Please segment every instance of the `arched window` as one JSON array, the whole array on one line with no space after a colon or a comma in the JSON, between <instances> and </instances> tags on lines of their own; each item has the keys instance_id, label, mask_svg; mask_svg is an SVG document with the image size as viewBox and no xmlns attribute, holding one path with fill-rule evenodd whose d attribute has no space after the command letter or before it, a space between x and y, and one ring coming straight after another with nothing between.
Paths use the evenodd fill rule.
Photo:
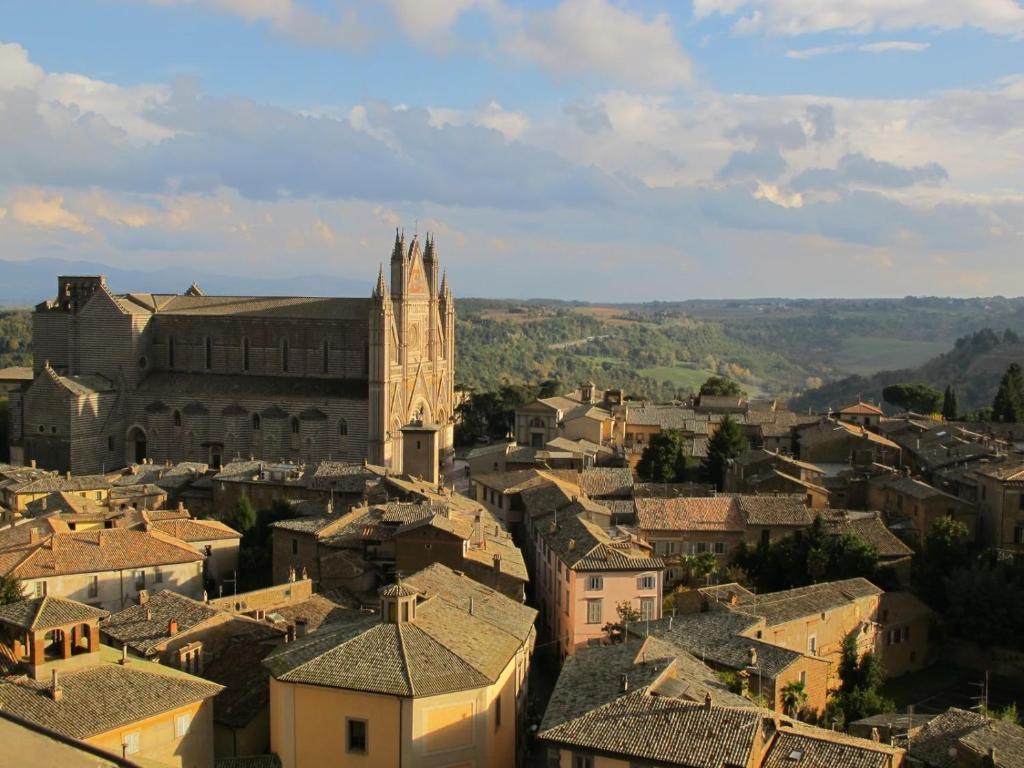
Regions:
<instances>
[{"instance_id":1,"label":"arched window","mask_svg":"<svg viewBox=\"0 0 1024 768\"><path fill-rule=\"evenodd\" d=\"M242 345L242 363L244 372L250 370L250 343L248 338L243 338Z\"/></svg>"},{"instance_id":2,"label":"arched window","mask_svg":"<svg viewBox=\"0 0 1024 768\"><path fill-rule=\"evenodd\" d=\"M322 373L326 374L329 370L329 359L330 345L328 340L324 340L322 344Z\"/></svg>"},{"instance_id":3,"label":"arched window","mask_svg":"<svg viewBox=\"0 0 1024 768\"><path fill-rule=\"evenodd\" d=\"M339 422L339 435L343 437L348 436L348 425L346 419L341 419Z\"/></svg>"},{"instance_id":4,"label":"arched window","mask_svg":"<svg viewBox=\"0 0 1024 768\"><path fill-rule=\"evenodd\" d=\"M289 369L289 344L287 338L281 342L281 368L283 372L287 372Z\"/></svg>"},{"instance_id":5,"label":"arched window","mask_svg":"<svg viewBox=\"0 0 1024 768\"><path fill-rule=\"evenodd\" d=\"M173 336L168 338L168 365L172 370L175 366L175 341Z\"/></svg>"},{"instance_id":6,"label":"arched window","mask_svg":"<svg viewBox=\"0 0 1024 768\"><path fill-rule=\"evenodd\" d=\"M299 434L299 421L297 417L291 417L291 434Z\"/></svg>"},{"instance_id":7,"label":"arched window","mask_svg":"<svg viewBox=\"0 0 1024 768\"><path fill-rule=\"evenodd\" d=\"M205 339L205 369L212 369L212 340L208 335Z\"/></svg>"},{"instance_id":8,"label":"arched window","mask_svg":"<svg viewBox=\"0 0 1024 768\"><path fill-rule=\"evenodd\" d=\"M261 430L261 419L260 414L254 413L252 416L252 426L253 430Z\"/></svg>"},{"instance_id":9,"label":"arched window","mask_svg":"<svg viewBox=\"0 0 1024 768\"><path fill-rule=\"evenodd\" d=\"M182 416L180 410L175 410L173 413L173 425L176 427L182 427Z\"/></svg>"}]
</instances>

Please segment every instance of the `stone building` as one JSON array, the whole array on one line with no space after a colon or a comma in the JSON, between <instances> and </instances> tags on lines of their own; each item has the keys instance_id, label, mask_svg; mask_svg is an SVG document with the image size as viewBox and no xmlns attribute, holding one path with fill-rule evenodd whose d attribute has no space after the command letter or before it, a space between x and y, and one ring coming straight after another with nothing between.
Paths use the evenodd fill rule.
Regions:
<instances>
[{"instance_id":1,"label":"stone building","mask_svg":"<svg viewBox=\"0 0 1024 768\"><path fill-rule=\"evenodd\" d=\"M369 462L402 469L402 428L414 420L438 425L443 457L452 446L454 338L454 303L446 278L439 279L438 249L429 234L423 246L396 233L387 288L383 267L370 298L207 296L195 283L183 294L111 293L103 276L59 276L57 298L38 304L33 314L34 378L21 392L12 393L12 448L22 462L77 473L99 472L135 462L200 461L216 467L241 454L305 462L334 459Z\"/></svg>"}]
</instances>

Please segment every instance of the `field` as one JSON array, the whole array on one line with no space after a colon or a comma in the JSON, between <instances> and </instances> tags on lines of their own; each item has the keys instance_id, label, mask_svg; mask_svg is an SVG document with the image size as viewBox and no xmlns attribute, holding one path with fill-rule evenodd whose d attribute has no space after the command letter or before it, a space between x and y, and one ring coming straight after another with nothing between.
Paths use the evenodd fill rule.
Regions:
<instances>
[{"instance_id":1,"label":"field","mask_svg":"<svg viewBox=\"0 0 1024 768\"><path fill-rule=\"evenodd\" d=\"M868 376L881 370L892 370L918 367L932 358L948 350L949 343L937 341L917 341L867 336L851 336L842 339L839 343L833 359L837 369L844 373Z\"/></svg>"},{"instance_id":2,"label":"field","mask_svg":"<svg viewBox=\"0 0 1024 768\"><path fill-rule=\"evenodd\" d=\"M704 382L715 373L704 369L678 365L674 366L658 366L638 369L638 373L643 376L652 378L659 382L669 381L672 386L686 390L697 391Z\"/></svg>"}]
</instances>

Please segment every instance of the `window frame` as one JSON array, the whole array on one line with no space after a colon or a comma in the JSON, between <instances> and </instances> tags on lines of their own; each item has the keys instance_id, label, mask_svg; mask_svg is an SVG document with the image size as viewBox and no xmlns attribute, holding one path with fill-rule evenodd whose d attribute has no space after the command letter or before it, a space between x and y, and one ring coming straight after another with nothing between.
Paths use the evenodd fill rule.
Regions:
<instances>
[{"instance_id":1,"label":"window frame","mask_svg":"<svg viewBox=\"0 0 1024 768\"><path fill-rule=\"evenodd\" d=\"M346 753L353 754L367 755L369 743L368 736L368 720L361 718L356 718L346 717L345 737ZM353 732L352 728L356 723L362 726L362 747L353 746Z\"/></svg>"},{"instance_id":2,"label":"window frame","mask_svg":"<svg viewBox=\"0 0 1024 768\"><path fill-rule=\"evenodd\" d=\"M193 720L191 713L178 713L174 719L174 729L176 738L181 738L188 734Z\"/></svg>"},{"instance_id":3,"label":"window frame","mask_svg":"<svg viewBox=\"0 0 1024 768\"><path fill-rule=\"evenodd\" d=\"M601 575L589 575L587 579L586 591L595 591L593 592L603 591L604 583L604 577Z\"/></svg>"},{"instance_id":4,"label":"window frame","mask_svg":"<svg viewBox=\"0 0 1024 768\"><path fill-rule=\"evenodd\" d=\"M138 754L141 750L141 731L136 730L131 732L124 733L122 737L122 743L125 755Z\"/></svg>"},{"instance_id":5,"label":"window frame","mask_svg":"<svg viewBox=\"0 0 1024 768\"><path fill-rule=\"evenodd\" d=\"M587 610L586 617L586 623L590 625L600 625L603 621L603 598L587 598L586 603ZM593 610L596 606L596 620L593 616Z\"/></svg>"}]
</instances>

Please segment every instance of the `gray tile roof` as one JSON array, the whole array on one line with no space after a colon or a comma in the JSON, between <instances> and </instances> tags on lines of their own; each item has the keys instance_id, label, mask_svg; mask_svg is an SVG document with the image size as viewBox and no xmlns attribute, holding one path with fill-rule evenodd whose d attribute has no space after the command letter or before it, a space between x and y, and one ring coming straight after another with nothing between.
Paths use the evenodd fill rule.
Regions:
<instances>
[{"instance_id":1,"label":"gray tile roof","mask_svg":"<svg viewBox=\"0 0 1024 768\"><path fill-rule=\"evenodd\" d=\"M889 768L900 751L877 742L819 729L795 726L780 728L766 755L760 768L820 768L828 766L847 768Z\"/></svg>"},{"instance_id":2,"label":"gray tile roof","mask_svg":"<svg viewBox=\"0 0 1024 768\"><path fill-rule=\"evenodd\" d=\"M84 739L213 697L222 689L219 685L147 662L133 661L123 666L115 662L104 660L93 666L74 672L66 672L59 677L63 695L60 701L53 701L50 680L38 682L24 676L11 676L0 678L0 707L71 738ZM117 652L107 648L117 657Z\"/></svg>"},{"instance_id":3,"label":"gray tile roof","mask_svg":"<svg viewBox=\"0 0 1024 768\"><path fill-rule=\"evenodd\" d=\"M132 606L109 616L101 625L102 633L118 645L125 644L134 651L144 656L150 655L157 646L171 638L168 625L172 620L177 622L179 633L185 632L223 612L206 604L168 590L162 590L154 595L144 604Z\"/></svg>"},{"instance_id":4,"label":"gray tile roof","mask_svg":"<svg viewBox=\"0 0 1024 768\"><path fill-rule=\"evenodd\" d=\"M862 512L832 509L819 511L829 531L837 535L851 534L875 548L882 559L889 559L913 556L913 550L888 529L877 512Z\"/></svg>"},{"instance_id":5,"label":"gray tile roof","mask_svg":"<svg viewBox=\"0 0 1024 768\"><path fill-rule=\"evenodd\" d=\"M1024 728L1012 723L990 719L978 713L956 708L952 708L930 720L910 741L908 754L930 768L950 768L963 764L958 761L957 752L973 753L977 763L994 748L996 755L996 768L1021 768L1024 764Z\"/></svg>"},{"instance_id":6,"label":"gray tile roof","mask_svg":"<svg viewBox=\"0 0 1024 768\"><path fill-rule=\"evenodd\" d=\"M525 642L519 635L528 634L537 613L479 584L460 588L451 570L436 564L427 569L427 581L446 583L446 591L433 593L417 606L415 619L399 623L383 623L379 614L359 615L337 626L325 627L305 639L276 649L264 662L276 680L410 697L427 696L487 686L495 681ZM490 604L516 618L518 634L512 634L490 615L480 613L468 596L486 590ZM416 586L416 574L404 582Z\"/></svg>"},{"instance_id":7,"label":"gray tile roof","mask_svg":"<svg viewBox=\"0 0 1024 768\"><path fill-rule=\"evenodd\" d=\"M592 498L599 498L604 496L628 498L632 495L633 477L632 471L629 467L617 468L599 468L587 468L581 473L579 483L583 491Z\"/></svg>"},{"instance_id":8,"label":"gray tile roof","mask_svg":"<svg viewBox=\"0 0 1024 768\"><path fill-rule=\"evenodd\" d=\"M849 579L806 586L777 592L760 594L749 598L740 598L737 604L740 611L765 618L768 626L773 626L797 619L822 613L849 604L862 597L881 595L883 591L864 578L857 577Z\"/></svg>"},{"instance_id":9,"label":"gray tile roof","mask_svg":"<svg viewBox=\"0 0 1024 768\"><path fill-rule=\"evenodd\" d=\"M584 503L578 500L561 509L557 513L535 520L535 526L549 547L571 568L578 571L642 571L663 569L666 565L661 558L649 557L649 553L630 541L613 540L608 532L599 525L588 520Z\"/></svg>"},{"instance_id":10,"label":"gray tile roof","mask_svg":"<svg viewBox=\"0 0 1024 768\"><path fill-rule=\"evenodd\" d=\"M73 600L50 596L45 596L0 606L0 621L26 630L44 630L74 623L99 619L108 615L108 611L95 608Z\"/></svg>"},{"instance_id":11,"label":"gray tile roof","mask_svg":"<svg viewBox=\"0 0 1024 768\"><path fill-rule=\"evenodd\" d=\"M233 728L245 728L261 712L269 706L269 673L261 662L274 649L272 645L252 642L246 638L230 642L215 658L204 665L202 677L225 687L214 700L214 710L213 715L215 722Z\"/></svg>"},{"instance_id":12,"label":"gray tile roof","mask_svg":"<svg viewBox=\"0 0 1024 768\"><path fill-rule=\"evenodd\" d=\"M624 756L635 760L689 768L736 768L748 766L764 734L768 720L765 713L757 709L714 706L708 708L700 704L673 698L655 696L639 691L628 694L561 725L540 732L539 737L549 743Z\"/></svg>"},{"instance_id":13,"label":"gray tile roof","mask_svg":"<svg viewBox=\"0 0 1024 768\"><path fill-rule=\"evenodd\" d=\"M807 526L813 522L814 512L805 505L803 496L795 494L781 494L777 495L740 495L736 497L742 515L748 525L771 526Z\"/></svg>"},{"instance_id":14,"label":"gray tile roof","mask_svg":"<svg viewBox=\"0 0 1024 768\"><path fill-rule=\"evenodd\" d=\"M746 668L750 662L750 648L755 649L760 673L770 678L775 678L794 663L804 657L800 653L742 635L760 624L758 617L731 610L717 610L674 617L670 622L667 618L650 623L650 631L701 659L714 664L737 670Z\"/></svg>"}]
</instances>

